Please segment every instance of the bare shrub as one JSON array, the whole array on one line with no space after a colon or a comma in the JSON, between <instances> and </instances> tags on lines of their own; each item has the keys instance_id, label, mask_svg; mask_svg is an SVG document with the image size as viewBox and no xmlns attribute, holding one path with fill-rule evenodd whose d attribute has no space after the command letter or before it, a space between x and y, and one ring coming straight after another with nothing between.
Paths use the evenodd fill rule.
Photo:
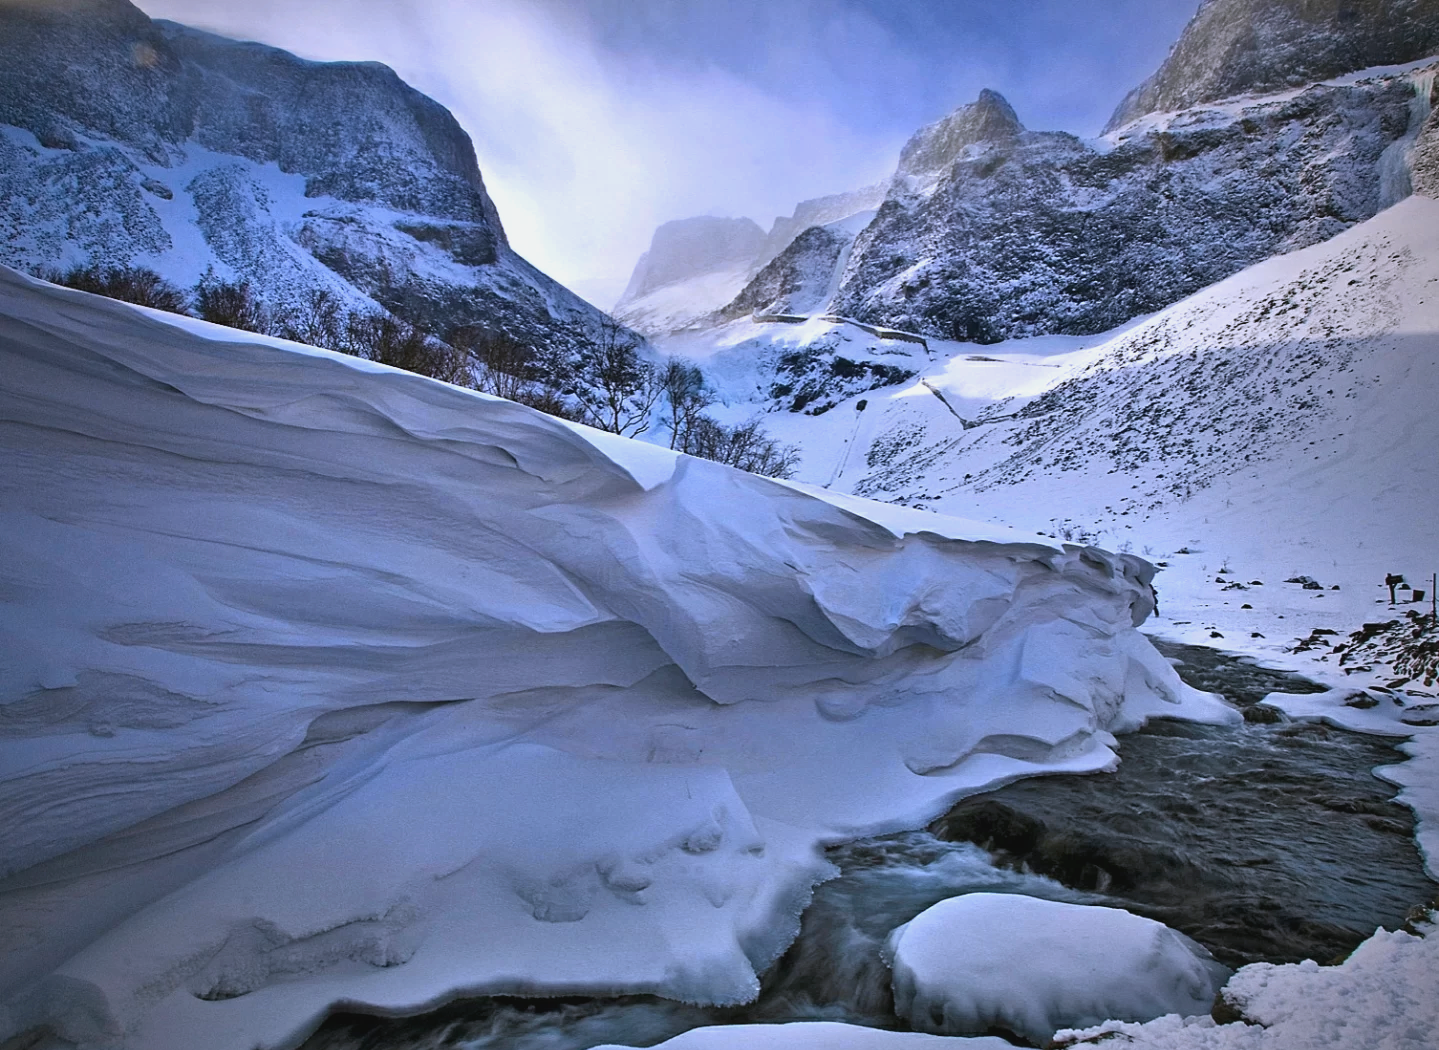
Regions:
<instances>
[{"instance_id":1,"label":"bare shrub","mask_svg":"<svg viewBox=\"0 0 1439 1050\"><path fill-rule=\"evenodd\" d=\"M43 275L46 280L79 290L138 305L180 314L186 313L188 304L186 295L182 290L166 281L155 271L140 267L103 267L93 264L88 266L75 266L65 271L50 271Z\"/></svg>"}]
</instances>

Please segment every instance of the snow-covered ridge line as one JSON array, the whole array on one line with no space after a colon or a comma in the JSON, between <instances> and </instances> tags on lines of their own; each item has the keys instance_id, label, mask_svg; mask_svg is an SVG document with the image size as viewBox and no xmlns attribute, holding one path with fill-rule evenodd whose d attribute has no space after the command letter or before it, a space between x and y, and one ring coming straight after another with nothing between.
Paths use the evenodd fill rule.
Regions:
<instances>
[{"instance_id":1,"label":"snow-covered ridge line","mask_svg":"<svg viewBox=\"0 0 1439 1050\"><path fill-rule=\"evenodd\" d=\"M809 886L827 873L815 844L870 831L916 826L972 790L1021 775L1109 768L1114 736L1156 714L1232 721L1235 711L1186 687L1134 628L1153 608L1146 562L1090 549L1007 542L1004 531L810 492L610 437L424 378L155 314L0 272L0 504L5 548L0 613L0 817L8 876L0 886L0 1039L43 1030L80 1047L278 1047L294 1044L336 1001L380 1011L415 1011L457 994L650 992L702 1002L741 1002L792 935Z\"/></svg>"}]
</instances>

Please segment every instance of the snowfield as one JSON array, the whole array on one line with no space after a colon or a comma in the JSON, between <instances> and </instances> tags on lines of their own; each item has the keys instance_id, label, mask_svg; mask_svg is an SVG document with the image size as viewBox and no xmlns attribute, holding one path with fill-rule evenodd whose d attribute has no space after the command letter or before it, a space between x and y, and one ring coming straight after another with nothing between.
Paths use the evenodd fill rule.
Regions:
<instances>
[{"instance_id":1,"label":"snowfield","mask_svg":"<svg viewBox=\"0 0 1439 1050\"><path fill-rule=\"evenodd\" d=\"M457 995L649 992L696 1002L743 1002L794 934L811 886L831 873L817 844L926 822L960 796L1016 776L1112 768L1118 734L1156 715L1234 722L1235 710L1185 686L1136 628L1151 612L1150 567L1140 559L778 483L561 422L516 405L344 357L112 303L0 271L3 560L0 567L0 823L5 839L0 906L0 1039L48 1031L40 1045L235 1050L292 1045L335 1004L387 1012L416 1011Z\"/></svg>"}]
</instances>

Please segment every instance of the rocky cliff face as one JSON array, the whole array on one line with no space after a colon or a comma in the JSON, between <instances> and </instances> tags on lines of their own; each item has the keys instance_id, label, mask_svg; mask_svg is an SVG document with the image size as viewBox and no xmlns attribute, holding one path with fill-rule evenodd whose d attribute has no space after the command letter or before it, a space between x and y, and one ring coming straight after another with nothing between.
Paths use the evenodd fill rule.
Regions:
<instances>
[{"instance_id":1,"label":"rocky cliff face","mask_svg":"<svg viewBox=\"0 0 1439 1050\"><path fill-rule=\"evenodd\" d=\"M797 205L792 215L777 217L772 225L757 263L756 269L761 269L787 249L805 231L813 227L829 225L876 209L884 199L888 183L878 183L855 191L810 199Z\"/></svg>"},{"instance_id":2,"label":"rocky cliff face","mask_svg":"<svg viewBox=\"0 0 1439 1050\"><path fill-rule=\"evenodd\" d=\"M971 148L986 148L1014 143L1025 130L1011 105L997 92L985 88L975 103L961 107L943 119L916 132L901 151L897 172L901 176L925 176L940 175Z\"/></svg>"},{"instance_id":3,"label":"rocky cliff face","mask_svg":"<svg viewBox=\"0 0 1439 1050\"><path fill-rule=\"evenodd\" d=\"M1318 243L1371 216L1408 192L1405 152L1417 125L1416 99L1430 90L1422 75L1408 72L1344 85L1326 85L1135 121L1096 144L1066 134L1029 132L1002 121L975 119L975 109L1003 112L993 99L981 100L948 123L989 130L910 145L909 156L935 157L929 171L897 175L884 205L853 247L832 309L860 320L947 338L981 342L1046 333L1093 334L1163 307L1274 254Z\"/></svg>"},{"instance_id":4,"label":"rocky cliff face","mask_svg":"<svg viewBox=\"0 0 1439 1050\"><path fill-rule=\"evenodd\" d=\"M731 321L748 314L799 314L813 312L824 305L830 279L853 238L824 226L812 226L805 230L783 251L763 268L735 299L724 308L719 317Z\"/></svg>"},{"instance_id":5,"label":"rocky cliff face","mask_svg":"<svg viewBox=\"0 0 1439 1050\"><path fill-rule=\"evenodd\" d=\"M1188 109L1201 103L1243 94L1291 88L1373 66L1411 62L1439 52L1439 0L1206 0L1158 71L1125 98L1113 116L1108 131L1150 113Z\"/></svg>"},{"instance_id":6,"label":"rocky cliff face","mask_svg":"<svg viewBox=\"0 0 1439 1050\"><path fill-rule=\"evenodd\" d=\"M466 324L499 327L533 340L556 335L574 318L595 316L595 310L530 266L509 248L499 216L484 186L470 140L449 112L377 63L313 63L262 45L243 44L147 17L125 0L12 0L0 6L0 228L5 231L3 262L29 269L80 262L146 265L185 285L211 267L224 276L248 279L272 305L290 305L321 287L358 306L370 301L444 329Z\"/></svg>"}]
</instances>

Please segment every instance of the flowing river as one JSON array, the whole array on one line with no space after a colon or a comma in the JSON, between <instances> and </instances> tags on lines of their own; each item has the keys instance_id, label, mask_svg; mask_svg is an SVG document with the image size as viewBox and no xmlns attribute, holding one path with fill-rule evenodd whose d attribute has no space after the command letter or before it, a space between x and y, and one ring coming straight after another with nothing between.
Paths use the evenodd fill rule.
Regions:
<instances>
[{"instance_id":1,"label":"flowing river","mask_svg":"<svg viewBox=\"0 0 1439 1050\"><path fill-rule=\"evenodd\" d=\"M476 999L405 1020L336 1014L304 1044L303 1050L583 1050L605 1042L647 1047L696 1026L823 1019L898 1029L880 947L889 932L938 901L967 892L998 891L1126 908L1184 931L1231 967L1255 961L1337 961L1381 925L1393 928L1436 894L1413 841L1413 813L1393 800L1395 790L1371 771L1406 758L1390 742L1313 724L1281 722L1256 703L1267 693L1317 691L1313 683L1211 650L1156 641L1188 684L1222 693L1247 713L1242 727L1212 727L1160 720L1121 741L1121 769L1112 775L1035 777L966 799L923 831L855 841L828 851L843 875L817 888L796 942L765 976L758 1001L735 1009L700 1008L644 996L609 999Z\"/></svg>"}]
</instances>

